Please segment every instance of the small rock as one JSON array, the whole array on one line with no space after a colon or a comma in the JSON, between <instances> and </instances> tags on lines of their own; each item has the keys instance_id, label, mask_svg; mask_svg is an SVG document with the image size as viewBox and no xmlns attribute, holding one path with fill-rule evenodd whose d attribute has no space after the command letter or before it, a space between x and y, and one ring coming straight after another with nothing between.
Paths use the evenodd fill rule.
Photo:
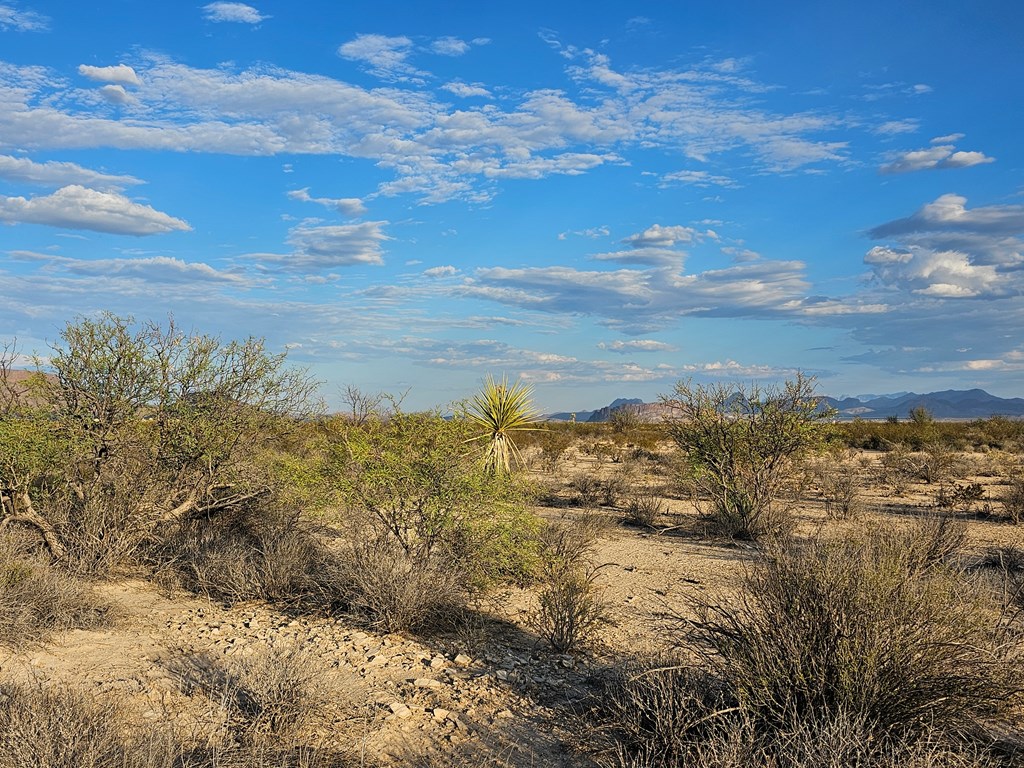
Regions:
<instances>
[{"instance_id":1,"label":"small rock","mask_svg":"<svg viewBox=\"0 0 1024 768\"><path fill-rule=\"evenodd\" d=\"M459 653L454 659L454 663L459 666L465 667L471 664L472 660L469 656Z\"/></svg>"},{"instance_id":2,"label":"small rock","mask_svg":"<svg viewBox=\"0 0 1024 768\"><path fill-rule=\"evenodd\" d=\"M394 702L389 705L390 709L395 716L399 718L408 718L412 713L408 706L401 702Z\"/></svg>"},{"instance_id":3,"label":"small rock","mask_svg":"<svg viewBox=\"0 0 1024 768\"><path fill-rule=\"evenodd\" d=\"M438 721L443 721L447 719L451 715L451 711L438 707L433 709L433 718Z\"/></svg>"},{"instance_id":4,"label":"small rock","mask_svg":"<svg viewBox=\"0 0 1024 768\"><path fill-rule=\"evenodd\" d=\"M421 688L438 689L444 685L439 680L428 678L418 678L413 681L414 686Z\"/></svg>"}]
</instances>

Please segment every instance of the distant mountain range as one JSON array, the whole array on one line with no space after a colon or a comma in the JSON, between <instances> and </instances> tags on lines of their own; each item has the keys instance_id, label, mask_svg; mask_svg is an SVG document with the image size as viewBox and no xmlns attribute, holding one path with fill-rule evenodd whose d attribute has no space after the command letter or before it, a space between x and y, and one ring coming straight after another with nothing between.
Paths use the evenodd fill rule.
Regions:
<instances>
[{"instance_id":1,"label":"distant mountain range","mask_svg":"<svg viewBox=\"0 0 1024 768\"><path fill-rule=\"evenodd\" d=\"M821 398L823 404L836 410L839 419L884 419L892 417L906 420L913 409L923 407L937 419L969 419L986 418L997 415L1024 419L1024 398L999 398L979 389L964 390L951 390L922 394L909 392L890 395L866 395L838 399L825 396ZM664 413L664 407L659 403L645 403L639 399L619 398L603 408L550 414L546 418L552 421L570 421L575 417L576 422L601 422L609 420L613 411L628 407L646 420L654 421Z\"/></svg>"}]
</instances>

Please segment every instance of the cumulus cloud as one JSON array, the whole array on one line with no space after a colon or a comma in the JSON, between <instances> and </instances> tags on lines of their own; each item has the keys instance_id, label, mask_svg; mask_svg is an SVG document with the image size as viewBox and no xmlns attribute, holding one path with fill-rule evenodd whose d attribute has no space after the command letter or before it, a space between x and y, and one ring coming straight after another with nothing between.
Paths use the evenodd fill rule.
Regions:
<instances>
[{"instance_id":1,"label":"cumulus cloud","mask_svg":"<svg viewBox=\"0 0 1024 768\"><path fill-rule=\"evenodd\" d=\"M933 202L925 205L911 216L886 223L869 231L869 237L879 239L922 232L943 231L961 231L990 234L1021 232L1024 228L1024 205L1002 205L968 209L965 197L951 193L942 195Z\"/></svg>"},{"instance_id":2,"label":"cumulus cloud","mask_svg":"<svg viewBox=\"0 0 1024 768\"><path fill-rule=\"evenodd\" d=\"M20 10L14 6L5 3L0 5L0 29L6 30L11 29L18 31L44 31L48 29L49 19L33 11L27 10Z\"/></svg>"},{"instance_id":3,"label":"cumulus cloud","mask_svg":"<svg viewBox=\"0 0 1024 768\"><path fill-rule=\"evenodd\" d=\"M17 183L24 183L42 186L60 187L72 184L76 184L106 191L117 191L126 187L143 183L140 179L127 175L113 175L92 170L70 162L50 161L39 163L28 158L0 155L0 178Z\"/></svg>"},{"instance_id":4,"label":"cumulus cloud","mask_svg":"<svg viewBox=\"0 0 1024 768\"><path fill-rule=\"evenodd\" d=\"M303 189L288 191L287 196L291 199L303 202L312 202L335 210L348 217L357 217L366 213L366 206L360 198L325 198L321 197L315 198L310 195L307 187Z\"/></svg>"},{"instance_id":5,"label":"cumulus cloud","mask_svg":"<svg viewBox=\"0 0 1024 768\"><path fill-rule=\"evenodd\" d=\"M122 64L100 67L82 64L78 68L79 74L96 81L118 85L138 86L142 84L135 70L130 66Z\"/></svg>"},{"instance_id":6,"label":"cumulus cloud","mask_svg":"<svg viewBox=\"0 0 1024 768\"><path fill-rule=\"evenodd\" d=\"M923 170L964 168L994 162L994 158L986 156L984 153L975 151L958 151L952 143L934 144L930 147L906 152L894 156L891 161L880 168L880 172L886 174L909 173ZM954 135L940 138L954 140L962 135Z\"/></svg>"},{"instance_id":7,"label":"cumulus cloud","mask_svg":"<svg viewBox=\"0 0 1024 768\"><path fill-rule=\"evenodd\" d=\"M391 37L377 34L361 34L352 40L341 45L337 53L344 58L365 63L370 73L385 80L421 82L428 73L419 70L408 63L408 58L413 50L413 41L404 35Z\"/></svg>"},{"instance_id":8,"label":"cumulus cloud","mask_svg":"<svg viewBox=\"0 0 1024 768\"><path fill-rule=\"evenodd\" d=\"M190 231L191 227L186 222L142 204L136 203L117 193L100 191L73 184L61 188L49 195L32 198L0 196L0 221L7 224L28 223L71 229L83 229L115 234L142 236L177 231Z\"/></svg>"},{"instance_id":9,"label":"cumulus cloud","mask_svg":"<svg viewBox=\"0 0 1024 768\"><path fill-rule=\"evenodd\" d=\"M383 242L390 239L383 231L386 221L373 221L356 224L315 226L311 225L302 225L292 229L286 242L294 248L293 254L282 257L268 257L264 260L277 260L286 268L299 271L310 270L321 270L358 265L383 265Z\"/></svg>"},{"instance_id":10,"label":"cumulus cloud","mask_svg":"<svg viewBox=\"0 0 1024 768\"><path fill-rule=\"evenodd\" d=\"M622 242L636 248L659 247L671 247L679 243L692 243L700 234L692 228L678 225L666 226L655 224L642 232L634 234L626 238Z\"/></svg>"},{"instance_id":11,"label":"cumulus cloud","mask_svg":"<svg viewBox=\"0 0 1024 768\"><path fill-rule=\"evenodd\" d=\"M205 19L215 22L227 22L257 24L271 16L263 14L255 8L246 4L238 2L213 2L203 7Z\"/></svg>"}]
</instances>

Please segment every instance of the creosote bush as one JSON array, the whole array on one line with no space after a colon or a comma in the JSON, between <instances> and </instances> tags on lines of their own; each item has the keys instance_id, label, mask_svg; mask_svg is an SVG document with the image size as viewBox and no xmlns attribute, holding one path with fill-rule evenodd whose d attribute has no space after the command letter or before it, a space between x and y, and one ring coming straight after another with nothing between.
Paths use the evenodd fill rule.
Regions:
<instances>
[{"instance_id":1,"label":"creosote bush","mask_svg":"<svg viewBox=\"0 0 1024 768\"><path fill-rule=\"evenodd\" d=\"M41 369L26 386L12 378L13 349L0 350L0 518L35 529L53 558L72 571L101 574L136 560L151 541L153 529L172 522L211 517L243 507L274 492L274 477L263 450L314 410L310 403L315 383L303 371L286 368L284 356L270 353L259 339L231 342L179 330L171 320L163 326L105 314L96 319L80 318L66 325L48 357L45 376Z\"/></svg>"},{"instance_id":2,"label":"creosote bush","mask_svg":"<svg viewBox=\"0 0 1024 768\"><path fill-rule=\"evenodd\" d=\"M795 464L825 438L825 422L831 416L814 395L814 379L799 375L779 388L744 387L737 385L695 385L688 381L678 383L672 395L661 398L671 414L666 418L669 435L687 457L690 477L718 534L741 539L755 539L785 533L791 524L788 512L781 499Z\"/></svg>"},{"instance_id":3,"label":"creosote bush","mask_svg":"<svg viewBox=\"0 0 1024 768\"><path fill-rule=\"evenodd\" d=\"M417 628L455 617L452 609L485 587L502 581L524 582L533 577L537 553L537 521L525 507L531 491L516 474L489 471L473 451L474 426L461 419L448 420L436 413L408 414L396 408L356 424L338 421L329 424L328 476L338 491L343 512L337 522L344 532L339 551L340 585L347 603L372 622L392 631Z\"/></svg>"},{"instance_id":4,"label":"creosote bush","mask_svg":"<svg viewBox=\"0 0 1024 768\"><path fill-rule=\"evenodd\" d=\"M988 730L1013 717L1022 701L1024 683L1018 649L988 594L956 567L950 527L929 519L906 529L866 527L846 537L774 543L746 576L738 601L721 605L700 603L686 639L698 658L643 665L615 676L609 689L610 721L621 723L622 765L900 765L982 765L992 738ZM918 762L931 753L951 762Z\"/></svg>"},{"instance_id":5,"label":"creosote bush","mask_svg":"<svg viewBox=\"0 0 1024 768\"><path fill-rule=\"evenodd\" d=\"M548 524L541 533L540 570L538 578L538 604L531 620L532 627L558 652L567 652L589 644L603 619L606 608L595 581L598 569L590 561L594 540L587 527L577 524Z\"/></svg>"}]
</instances>

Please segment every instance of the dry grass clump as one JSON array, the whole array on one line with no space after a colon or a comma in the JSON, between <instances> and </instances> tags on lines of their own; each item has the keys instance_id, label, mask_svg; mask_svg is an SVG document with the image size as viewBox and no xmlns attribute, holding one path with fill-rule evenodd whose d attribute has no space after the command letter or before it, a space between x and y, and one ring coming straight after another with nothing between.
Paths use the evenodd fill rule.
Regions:
<instances>
[{"instance_id":1,"label":"dry grass clump","mask_svg":"<svg viewBox=\"0 0 1024 768\"><path fill-rule=\"evenodd\" d=\"M0 645L15 646L30 639L39 640L46 632L99 626L107 622L107 607L79 580L52 567L47 560L26 550L17 536L3 535L0 539Z\"/></svg>"},{"instance_id":2,"label":"dry grass clump","mask_svg":"<svg viewBox=\"0 0 1024 768\"><path fill-rule=\"evenodd\" d=\"M793 765L808 766L985 765L993 728L1007 728L1019 714L1024 680L1018 651L989 595L954 566L956 529L943 521L927 520L906 530L868 528L846 538L776 545L747 575L738 601L722 605L699 604L687 638L698 661L638 666L619 673L609 687L609 720L619 724L623 765Z\"/></svg>"},{"instance_id":3,"label":"dry grass clump","mask_svg":"<svg viewBox=\"0 0 1024 768\"><path fill-rule=\"evenodd\" d=\"M665 511L665 503L662 497L656 493L649 491L642 491L632 495L625 507L625 520L629 524L645 528L652 528L660 517Z\"/></svg>"},{"instance_id":4,"label":"dry grass clump","mask_svg":"<svg viewBox=\"0 0 1024 768\"><path fill-rule=\"evenodd\" d=\"M229 602L238 602L257 599L294 604L302 603L329 606L333 599L331 578L334 571L332 556L307 525L300 521L297 514L268 509L261 505L231 511L217 517L186 520L173 524L152 551L152 556L163 579L205 596Z\"/></svg>"},{"instance_id":5,"label":"dry grass clump","mask_svg":"<svg viewBox=\"0 0 1024 768\"><path fill-rule=\"evenodd\" d=\"M359 534L352 534L343 546L337 565L337 588L343 605L372 625L387 632L417 630L447 622L459 614L467 599L467 575L455 557L434 547L408 551L389 535L368 526Z\"/></svg>"},{"instance_id":6,"label":"dry grass clump","mask_svg":"<svg viewBox=\"0 0 1024 768\"><path fill-rule=\"evenodd\" d=\"M243 743L284 742L299 734L327 702L322 665L296 643L282 648L266 648L248 656L221 657L205 653L190 653L169 661L167 665L179 680L183 692L189 695L201 693L207 696L223 710L231 736Z\"/></svg>"},{"instance_id":7,"label":"dry grass clump","mask_svg":"<svg viewBox=\"0 0 1024 768\"><path fill-rule=\"evenodd\" d=\"M595 582L598 569L590 561L594 543L592 532L586 525L550 524L541 533L540 572L538 579L538 605L530 621L534 628L557 652L566 652L591 643L605 613L606 608Z\"/></svg>"},{"instance_id":8,"label":"dry grass clump","mask_svg":"<svg viewBox=\"0 0 1024 768\"><path fill-rule=\"evenodd\" d=\"M213 740L180 733L167 723L141 724L134 720L130 706L115 699L96 698L66 687L37 684L0 684L0 768L342 768L366 763L347 760L345 756L291 740L287 732L273 733L267 738L254 739L242 732L228 732ZM229 697L218 703L230 708L235 706L235 700ZM265 691L280 679L273 678L274 682L259 687Z\"/></svg>"}]
</instances>

